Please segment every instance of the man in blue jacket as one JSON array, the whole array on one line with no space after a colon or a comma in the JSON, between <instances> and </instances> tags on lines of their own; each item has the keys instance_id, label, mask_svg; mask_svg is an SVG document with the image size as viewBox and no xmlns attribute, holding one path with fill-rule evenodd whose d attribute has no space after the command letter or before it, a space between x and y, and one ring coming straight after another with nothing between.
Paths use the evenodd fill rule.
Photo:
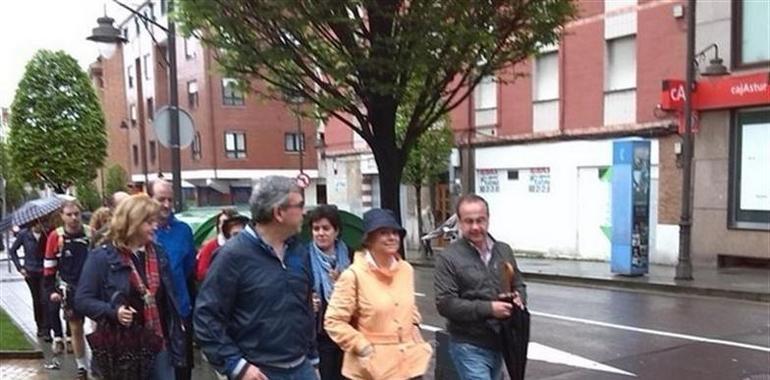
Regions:
<instances>
[{"instance_id":1,"label":"man in blue jacket","mask_svg":"<svg viewBox=\"0 0 770 380\"><path fill-rule=\"evenodd\" d=\"M196 266L195 259L196 252L191 228L185 223L175 218L173 211L174 202L172 185L167 181L160 179L151 183L149 187L150 195L161 204L161 208L158 226L156 233L156 241L165 251L169 258L176 296L179 302L180 312L186 336L186 353L188 366L175 368L176 380L190 380L193 360L192 335L191 329L192 325L192 310L194 271Z\"/></svg>"},{"instance_id":2,"label":"man in blue jacket","mask_svg":"<svg viewBox=\"0 0 770 380\"><path fill-rule=\"evenodd\" d=\"M220 247L199 292L194 315L194 324L197 341L211 364L220 372L232 379L255 380L268 378L272 380L291 379L318 379L313 367L318 361L314 347L315 327L312 303L313 276L309 255L306 248L296 237L302 225L304 204L301 192L294 180L286 177L271 176L259 180L252 193L250 202L253 224Z\"/></svg>"}]
</instances>

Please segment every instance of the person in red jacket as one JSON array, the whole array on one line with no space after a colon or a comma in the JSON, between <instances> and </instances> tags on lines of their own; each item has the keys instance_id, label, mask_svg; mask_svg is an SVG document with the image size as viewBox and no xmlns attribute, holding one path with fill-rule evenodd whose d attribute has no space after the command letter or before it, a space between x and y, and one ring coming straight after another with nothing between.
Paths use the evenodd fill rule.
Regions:
<instances>
[{"instance_id":1,"label":"person in red jacket","mask_svg":"<svg viewBox=\"0 0 770 380\"><path fill-rule=\"evenodd\" d=\"M44 265L44 284L51 303L58 306L60 303L72 334L72 345L78 370L78 379L87 379L87 365L85 355L85 343L83 327L84 317L73 309L74 290L77 286L78 281L90 247L91 228L81 222L81 206L75 201L65 201L62 206L60 214L63 225L49 233L46 246ZM57 354L63 346L61 332L54 328L55 333L54 344L54 350ZM58 320L58 309L50 316L54 325Z\"/></svg>"},{"instance_id":2,"label":"person in red jacket","mask_svg":"<svg viewBox=\"0 0 770 380\"><path fill-rule=\"evenodd\" d=\"M217 236L204 243L200 248L197 259L196 278L198 282L202 282L210 265L213 254L215 250L225 243L227 239L224 235L223 228L224 222L231 218L238 216L237 210L233 208L223 208L217 216L217 224L216 226Z\"/></svg>"}]
</instances>

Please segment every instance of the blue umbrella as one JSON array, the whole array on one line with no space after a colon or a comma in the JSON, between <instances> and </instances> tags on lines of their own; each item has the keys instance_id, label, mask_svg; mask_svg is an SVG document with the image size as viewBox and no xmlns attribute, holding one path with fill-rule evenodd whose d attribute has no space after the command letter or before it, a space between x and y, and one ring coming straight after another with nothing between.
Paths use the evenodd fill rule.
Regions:
<instances>
[{"instance_id":1,"label":"blue umbrella","mask_svg":"<svg viewBox=\"0 0 770 380\"><path fill-rule=\"evenodd\" d=\"M21 226L40 218L47 216L60 208L64 202L62 198L55 196L50 196L50 197L29 201L11 214L9 218L6 218L0 221L0 232L10 229L12 225Z\"/></svg>"}]
</instances>

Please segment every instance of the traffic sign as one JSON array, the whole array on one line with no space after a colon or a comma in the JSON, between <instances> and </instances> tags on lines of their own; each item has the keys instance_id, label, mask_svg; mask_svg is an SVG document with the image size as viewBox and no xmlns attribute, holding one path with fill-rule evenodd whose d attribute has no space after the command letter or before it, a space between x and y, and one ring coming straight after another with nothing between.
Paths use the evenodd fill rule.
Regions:
<instances>
[{"instance_id":1,"label":"traffic sign","mask_svg":"<svg viewBox=\"0 0 770 380\"><path fill-rule=\"evenodd\" d=\"M296 176L297 185L303 189L308 187L310 183L311 179L308 175L304 173L301 173Z\"/></svg>"}]
</instances>

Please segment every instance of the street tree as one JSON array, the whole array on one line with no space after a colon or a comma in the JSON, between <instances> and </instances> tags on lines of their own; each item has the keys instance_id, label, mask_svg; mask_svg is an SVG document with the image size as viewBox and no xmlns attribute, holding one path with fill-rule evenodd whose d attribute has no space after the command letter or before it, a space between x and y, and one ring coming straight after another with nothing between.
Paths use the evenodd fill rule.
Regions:
<instances>
[{"instance_id":1,"label":"street tree","mask_svg":"<svg viewBox=\"0 0 770 380\"><path fill-rule=\"evenodd\" d=\"M416 212L418 224L418 230L421 237L425 232L421 216L422 208L422 200L421 193L424 186L430 188L438 181L440 175L447 171L451 152L453 145L453 134L449 125L449 117L446 116L422 134L417 140L410 150L402 174L402 182L414 187L416 198ZM406 134L406 120L400 113L397 118L397 134L400 140Z\"/></svg>"},{"instance_id":2,"label":"street tree","mask_svg":"<svg viewBox=\"0 0 770 380\"><path fill-rule=\"evenodd\" d=\"M471 0L307 0L265 1L243 0L179 0L176 16L185 31L193 34L213 49L224 72L248 82L254 78L259 82L249 87L265 96L281 100L288 94L302 96L321 117L335 117L358 134L370 147L378 167L382 206L393 210L399 215L399 187L409 151L423 133L466 99L483 78L496 74L498 80L510 80L518 76L513 66L536 53L541 46L557 42L565 25L577 11L573 0L550 0L532 1L510 0L485 1ZM400 112L407 116L406 131L401 143L396 137L396 115Z\"/></svg>"},{"instance_id":3,"label":"street tree","mask_svg":"<svg viewBox=\"0 0 770 380\"><path fill-rule=\"evenodd\" d=\"M10 162L9 153L5 142L0 141L0 176L5 181L4 198L0 200L2 202L6 202L6 209L10 210L20 205L23 201L26 194L23 183L11 166ZM2 205L0 202L0 208Z\"/></svg>"},{"instance_id":4,"label":"street tree","mask_svg":"<svg viewBox=\"0 0 770 380\"><path fill-rule=\"evenodd\" d=\"M105 177L104 192L105 197L108 197L115 193L119 191L127 191L127 187L128 175L126 171L123 167L118 164L113 164L107 169Z\"/></svg>"},{"instance_id":5,"label":"street tree","mask_svg":"<svg viewBox=\"0 0 770 380\"><path fill-rule=\"evenodd\" d=\"M86 181L81 183L76 184L75 189L77 198L79 202L83 207L87 211L93 211L102 206L102 197L93 181Z\"/></svg>"},{"instance_id":6,"label":"street tree","mask_svg":"<svg viewBox=\"0 0 770 380\"><path fill-rule=\"evenodd\" d=\"M98 99L90 80L74 58L62 51L39 50L29 62L18 87L11 108L9 143L11 161L21 180L33 185L47 184L61 194L72 184L93 180L104 161L107 145L104 116Z\"/></svg>"}]
</instances>

